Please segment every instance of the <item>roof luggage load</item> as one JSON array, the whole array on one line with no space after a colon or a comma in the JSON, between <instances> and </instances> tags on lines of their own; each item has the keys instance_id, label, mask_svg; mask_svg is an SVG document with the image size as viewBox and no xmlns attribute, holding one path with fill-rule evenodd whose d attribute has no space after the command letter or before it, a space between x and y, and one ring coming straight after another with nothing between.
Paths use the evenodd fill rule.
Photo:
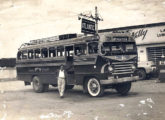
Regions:
<instances>
[{"instance_id":1,"label":"roof luggage load","mask_svg":"<svg viewBox=\"0 0 165 120\"><path fill-rule=\"evenodd\" d=\"M77 34L62 34L64 35L59 35L59 40L63 40L72 38L76 38L77 36Z\"/></svg>"},{"instance_id":2,"label":"roof luggage load","mask_svg":"<svg viewBox=\"0 0 165 120\"><path fill-rule=\"evenodd\" d=\"M75 34L65 34L51 37L39 39L33 40L30 41L31 44L39 44L43 43L56 41L60 40L64 40L74 38L78 37L77 36L77 34L73 33Z\"/></svg>"}]
</instances>

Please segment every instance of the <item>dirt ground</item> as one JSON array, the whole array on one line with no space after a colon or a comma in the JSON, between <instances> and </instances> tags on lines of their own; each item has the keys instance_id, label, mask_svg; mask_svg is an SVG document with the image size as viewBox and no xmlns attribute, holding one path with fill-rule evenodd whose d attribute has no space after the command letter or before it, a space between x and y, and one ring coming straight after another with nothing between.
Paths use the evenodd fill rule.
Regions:
<instances>
[{"instance_id":1,"label":"dirt ground","mask_svg":"<svg viewBox=\"0 0 165 120\"><path fill-rule=\"evenodd\" d=\"M24 86L24 83L21 81L16 81L0 82L0 120L161 120L165 119L165 83L155 83L155 80L147 80L133 83L131 90L128 96L121 96L117 94L115 90L106 90L104 96L95 98L96 97L91 97L87 94L83 94L81 86L77 86L72 90L70 90L65 93L65 96L62 100L59 96L57 89L52 87L50 88L49 92L41 93L36 93L32 91L32 86Z\"/></svg>"}]
</instances>

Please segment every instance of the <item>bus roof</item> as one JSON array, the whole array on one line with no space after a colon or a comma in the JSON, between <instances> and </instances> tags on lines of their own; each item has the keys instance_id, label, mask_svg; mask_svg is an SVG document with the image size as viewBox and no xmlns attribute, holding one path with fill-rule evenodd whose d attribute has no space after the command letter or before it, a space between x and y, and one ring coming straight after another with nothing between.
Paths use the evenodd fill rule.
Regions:
<instances>
[{"instance_id":1,"label":"bus roof","mask_svg":"<svg viewBox=\"0 0 165 120\"><path fill-rule=\"evenodd\" d=\"M43 47L50 47L54 45L58 46L63 45L67 46L68 45L82 43L93 41L99 41L97 40L99 39L94 36L79 36L81 37L73 38L65 39L61 40L57 40L44 42L37 43L33 43L29 42L31 43L26 43L22 44L20 48L19 49L19 50L30 49L38 48Z\"/></svg>"},{"instance_id":2,"label":"bus roof","mask_svg":"<svg viewBox=\"0 0 165 120\"><path fill-rule=\"evenodd\" d=\"M21 46L18 50L34 49L35 48L46 47L44 48L49 47L50 47L54 45L55 46L59 46L63 45L65 46L75 44L85 43L87 42L98 41L100 37L101 40L104 40L102 42L106 39L104 38L108 36L113 37L130 37L132 36L128 33L106 33L102 34L103 33L99 34L99 37L94 35L87 36L81 35L80 37L80 34L77 38L77 36L73 38L73 37L66 39L67 38L63 39L57 39L57 37L56 36L52 37L46 38L35 40L30 41L29 43L25 43L21 45ZM111 41L114 42L116 41ZM119 42L118 40L117 42ZM125 42L124 40L123 42ZM66 34L65 35L66 37Z\"/></svg>"}]
</instances>

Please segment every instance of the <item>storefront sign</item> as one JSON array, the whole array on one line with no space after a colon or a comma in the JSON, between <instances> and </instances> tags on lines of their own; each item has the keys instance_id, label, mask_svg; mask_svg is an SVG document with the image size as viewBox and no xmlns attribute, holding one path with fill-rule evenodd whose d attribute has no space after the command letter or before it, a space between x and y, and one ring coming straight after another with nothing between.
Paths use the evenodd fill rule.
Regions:
<instances>
[{"instance_id":1,"label":"storefront sign","mask_svg":"<svg viewBox=\"0 0 165 120\"><path fill-rule=\"evenodd\" d=\"M82 18L81 28L81 32L89 34L95 34L96 30L95 32L95 22L93 21Z\"/></svg>"},{"instance_id":2,"label":"storefront sign","mask_svg":"<svg viewBox=\"0 0 165 120\"><path fill-rule=\"evenodd\" d=\"M132 32L132 36L135 38L142 37L142 40L144 40L146 35L148 31L149 30L141 29L135 32Z\"/></svg>"},{"instance_id":3,"label":"storefront sign","mask_svg":"<svg viewBox=\"0 0 165 120\"><path fill-rule=\"evenodd\" d=\"M160 29L160 31L157 35L157 37L161 37L165 36L165 29Z\"/></svg>"}]
</instances>

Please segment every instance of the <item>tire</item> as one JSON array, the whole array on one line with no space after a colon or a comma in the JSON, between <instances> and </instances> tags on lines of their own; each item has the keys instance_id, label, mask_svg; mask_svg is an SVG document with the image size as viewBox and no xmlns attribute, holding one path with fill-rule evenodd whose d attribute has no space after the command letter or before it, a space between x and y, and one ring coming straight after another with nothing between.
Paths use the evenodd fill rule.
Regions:
<instances>
[{"instance_id":1,"label":"tire","mask_svg":"<svg viewBox=\"0 0 165 120\"><path fill-rule=\"evenodd\" d=\"M98 79L94 78L90 78L87 82L86 86L87 84L87 89L90 96L94 97L98 97L103 95L104 91L104 89L101 85Z\"/></svg>"},{"instance_id":2,"label":"tire","mask_svg":"<svg viewBox=\"0 0 165 120\"><path fill-rule=\"evenodd\" d=\"M140 80L145 80L146 78L146 74L145 70L141 69L138 70L138 75Z\"/></svg>"},{"instance_id":3,"label":"tire","mask_svg":"<svg viewBox=\"0 0 165 120\"><path fill-rule=\"evenodd\" d=\"M84 94L88 94L87 84L88 80L89 79L85 79L85 82L83 84L83 92Z\"/></svg>"},{"instance_id":4,"label":"tire","mask_svg":"<svg viewBox=\"0 0 165 120\"><path fill-rule=\"evenodd\" d=\"M49 90L49 84L44 84L43 88L44 86L44 92L48 92Z\"/></svg>"},{"instance_id":5,"label":"tire","mask_svg":"<svg viewBox=\"0 0 165 120\"><path fill-rule=\"evenodd\" d=\"M124 83L120 83L115 86L116 91L120 94L123 95L127 95L131 88L131 82L126 82Z\"/></svg>"},{"instance_id":6,"label":"tire","mask_svg":"<svg viewBox=\"0 0 165 120\"><path fill-rule=\"evenodd\" d=\"M45 92L43 91L47 88L44 86L45 85L41 83L41 81L38 76L35 76L35 78L34 76L32 80L33 84L33 89L36 93L40 93Z\"/></svg>"},{"instance_id":7,"label":"tire","mask_svg":"<svg viewBox=\"0 0 165 120\"><path fill-rule=\"evenodd\" d=\"M66 89L65 87L66 90L71 89L73 89L74 85L66 85Z\"/></svg>"}]
</instances>

